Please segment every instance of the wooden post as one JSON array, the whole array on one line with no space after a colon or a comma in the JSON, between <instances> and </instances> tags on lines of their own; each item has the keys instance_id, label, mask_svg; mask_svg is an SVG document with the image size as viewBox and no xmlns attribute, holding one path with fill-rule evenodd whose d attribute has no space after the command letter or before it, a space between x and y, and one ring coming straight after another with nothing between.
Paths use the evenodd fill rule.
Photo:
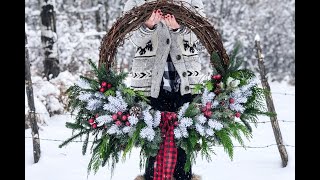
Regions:
<instances>
[{"instance_id":1,"label":"wooden post","mask_svg":"<svg viewBox=\"0 0 320 180\"><path fill-rule=\"evenodd\" d=\"M41 152L40 149L40 143L38 129L35 112L34 98L30 71L30 65L28 53L28 50L26 46L27 44L27 36L25 32L25 75L26 91L28 100L29 112L29 116L30 124L32 132L33 148L34 162L36 163L39 161Z\"/></svg>"},{"instance_id":2,"label":"wooden post","mask_svg":"<svg viewBox=\"0 0 320 180\"><path fill-rule=\"evenodd\" d=\"M282 166L286 168L288 161L288 155L285 146L284 146L282 137L275 110L273 101L271 93L265 93L266 102L267 106L269 112L271 112L275 114L275 116L270 117L271 123L273 130L275 138L278 148L282 161ZM262 50L260 44L260 39L258 35L257 35L255 39L255 45L257 52L256 56L258 60L259 72L260 72L261 80L262 85L264 90L268 92L271 92L269 84L266 77L266 72L263 59L264 59L262 52Z\"/></svg>"}]
</instances>

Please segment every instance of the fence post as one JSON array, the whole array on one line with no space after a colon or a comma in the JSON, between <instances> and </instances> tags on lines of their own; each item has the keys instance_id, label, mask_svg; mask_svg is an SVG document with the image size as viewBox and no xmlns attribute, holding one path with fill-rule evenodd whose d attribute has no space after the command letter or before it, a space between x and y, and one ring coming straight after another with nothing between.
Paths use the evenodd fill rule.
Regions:
<instances>
[{"instance_id":1,"label":"fence post","mask_svg":"<svg viewBox=\"0 0 320 180\"><path fill-rule=\"evenodd\" d=\"M267 80L265 67L264 64L264 59L260 43L260 39L258 35L257 35L255 39L255 45L257 53L256 55L258 62L259 70L261 78L261 82L264 90L269 93L265 93L266 102L268 110L268 111L273 113L276 115L270 117L271 123L273 130L273 131L277 145L282 161L282 166L286 168L288 161L288 155L284 143L283 145L283 141L280 129L278 122L276 113L273 101L269 84Z\"/></svg>"},{"instance_id":2,"label":"fence post","mask_svg":"<svg viewBox=\"0 0 320 180\"><path fill-rule=\"evenodd\" d=\"M40 149L40 142L38 130L38 127L36 119L35 111L34 100L32 84L30 70L30 65L28 51L26 44L27 46L27 35L25 32L25 75L26 91L28 100L29 112L29 116L30 124L32 132L33 148L34 162L36 163L39 161L41 152Z\"/></svg>"}]
</instances>

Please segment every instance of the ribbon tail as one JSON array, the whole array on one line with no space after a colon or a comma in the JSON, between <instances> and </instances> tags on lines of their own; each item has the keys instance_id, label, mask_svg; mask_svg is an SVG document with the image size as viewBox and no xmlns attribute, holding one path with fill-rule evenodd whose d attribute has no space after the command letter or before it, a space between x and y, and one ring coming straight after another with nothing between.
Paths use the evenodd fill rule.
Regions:
<instances>
[{"instance_id":1,"label":"ribbon tail","mask_svg":"<svg viewBox=\"0 0 320 180\"><path fill-rule=\"evenodd\" d=\"M160 146L160 148L156 157L156 165L154 169L154 180L171 180L173 176L177 160L177 149L174 140L174 125L169 123L169 122L165 115L162 119L163 122L161 126L162 140L163 140Z\"/></svg>"}]
</instances>

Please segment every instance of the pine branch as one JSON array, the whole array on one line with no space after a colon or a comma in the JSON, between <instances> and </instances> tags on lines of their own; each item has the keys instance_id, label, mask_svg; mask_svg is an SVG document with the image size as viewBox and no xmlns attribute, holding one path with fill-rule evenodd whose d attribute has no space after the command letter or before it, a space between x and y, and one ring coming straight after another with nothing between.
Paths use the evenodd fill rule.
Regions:
<instances>
[{"instance_id":1,"label":"pine branch","mask_svg":"<svg viewBox=\"0 0 320 180\"><path fill-rule=\"evenodd\" d=\"M100 77L99 69L98 68L96 64L90 59L89 58L88 63L91 67L93 70L94 74L98 77Z\"/></svg>"},{"instance_id":2,"label":"pine branch","mask_svg":"<svg viewBox=\"0 0 320 180\"><path fill-rule=\"evenodd\" d=\"M87 149L89 138L89 131L86 135L86 137L83 144L82 149L82 154L85 155L87 151Z\"/></svg>"},{"instance_id":3,"label":"pine branch","mask_svg":"<svg viewBox=\"0 0 320 180\"><path fill-rule=\"evenodd\" d=\"M66 127L70 129L76 130L80 130L87 129L81 125L77 123L66 122Z\"/></svg>"},{"instance_id":4,"label":"pine branch","mask_svg":"<svg viewBox=\"0 0 320 180\"><path fill-rule=\"evenodd\" d=\"M125 148L124 152L123 153L123 158L125 158L126 154L130 151L131 151L135 143L139 136L140 132L143 127L143 123L138 123L137 126L136 130L132 136L133 137L129 138L127 145Z\"/></svg>"},{"instance_id":5,"label":"pine branch","mask_svg":"<svg viewBox=\"0 0 320 180\"><path fill-rule=\"evenodd\" d=\"M198 107L197 109L197 106L193 103L191 103L188 108L187 108L185 113L185 117L190 117L190 118L194 117L198 114L199 114L200 111Z\"/></svg>"},{"instance_id":6,"label":"pine branch","mask_svg":"<svg viewBox=\"0 0 320 180\"><path fill-rule=\"evenodd\" d=\"M219 73L224 77L225 73L225 69L226 70L223 66L223 63L219 56L217 52L213 52L212 55L212 60L211 58L212 64L213 64L215 68L218 72Z\"/></svg>"},{"instance_id":7,"label":"pine branch","mask_svg":"<svg viewBox=\"0 0 320 180\"><path fill-rule=\"evenodd\" d=\"M104 167L105 166L107 161L109 160L112 149L112 147L115 145L111 142L113 141L110 142L110 139L107 138L107 136L103 136L105 137L101 138L102 140L102 144L101 144L99 149L100 156L102 160L102 167Z\"/></svg>"},{"instance_id":8,"label":"pine branch","mask_svg":"<svg viewBox=\"0 0 320 180\"><path fill-rule=\"evenodd\" d=\"M97 80L89 78L90 77L86 77L81 75L80 78L86 81L90 84L91 89L81 89L84 90L88 90L97 89L98 85L99 87L99 82Z\"/></svg>"},{"instance_id":9,"label":"pine branch","mask_svg":"<svg viewBox=\"0 0 320 180\"><path fill-rule=\"evenodd\" d=\"M98 161L99 157L99 154L94 152L93 153L88 164L87 171L87 177L88 177L92 168L93 164L97 161Z\"/></svg>"},{"instance_id":10,"label":"pine branch","mask_svg":"<svg viewBox=\"0 0 320 180\"><path fill-rule=\"evenodd\" d=\"M230 62L228 70L230 72L236 71L240 66L242 64L242 60L239 58L237 58L237 56L241 47L242 47L241 43L238 41L237 41L234 46L233 52L231 54L230 58Z\"/></svg>"},{"instance_id":11,"label":"pine branch","mask_svg":"<svg viewBox=\"0 0 320 180\"><path fill-rule=\"evenodd\" d=\"M83 135L84 134L88 133L92 130L91 129L87 129L89 130L82 131L75 135L74 135L65 141L61 144L60 143L59 148L61 148L66 145L68 144L73 140Z\"/></svg>"},{"instance_id":12,"label":"pine branch","mask_svg":"<svg viewBox=\"0 0 320 180\"><path fill-rule=\"evenodd\" d=\"M210 154L210 153L214 153L212 149L210 149L208 145L207 140L205 137L202 137L201 140L202 144L201 142L201 154L202 158L205 157L208 162L211 162L212 160Z\"/></svg>"},{"instance_id":13,"label":"pine branch","mask_svg":"<svg viewBox=\"0 0 320 180\"><path fill-rule=\"evenodd\" d=\"M247 128L250 133L252 132L252 128L250 124L249 125L249 121L248 123L245 118L242 116L246 116L247 115L242 115L240 118L240 119L244 124L246 128Z\"/></svg>"},{"instance_id":14,"label":"pine branch","mask_svg":"<svg viewBox=\"0 0 320 180\"><path fill-rule=\"evenodd\" d=\"M232 161L233 157L233 144L229 134L227 130L226 129L222 129L222 130L216 132L217 137L218 137L220 142L223 146L225 151L229 156Z\"/></svg>"}]
</instances>

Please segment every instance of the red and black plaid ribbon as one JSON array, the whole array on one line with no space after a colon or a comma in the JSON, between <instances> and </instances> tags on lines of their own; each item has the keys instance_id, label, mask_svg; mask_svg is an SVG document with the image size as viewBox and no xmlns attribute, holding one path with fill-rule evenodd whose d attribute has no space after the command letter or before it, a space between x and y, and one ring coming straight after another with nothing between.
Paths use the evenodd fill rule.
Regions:
<instances>
[{"instance_id":1,"label":"red and black plaid ribbon","mask_svg":"<svg viewBox=\"0 0 320 180\"><path fill-rule=\"evenodd\" d=\"M176 164L177 160L177 148L174 141L174 119L171 112L166 112L161 114L161 120L160 124L162 139L163 140L160 146L160 148L156 157L156 164L154 168L154 179L152 180L170 180L172 179Z\"/></svg>"}]
</instances>

